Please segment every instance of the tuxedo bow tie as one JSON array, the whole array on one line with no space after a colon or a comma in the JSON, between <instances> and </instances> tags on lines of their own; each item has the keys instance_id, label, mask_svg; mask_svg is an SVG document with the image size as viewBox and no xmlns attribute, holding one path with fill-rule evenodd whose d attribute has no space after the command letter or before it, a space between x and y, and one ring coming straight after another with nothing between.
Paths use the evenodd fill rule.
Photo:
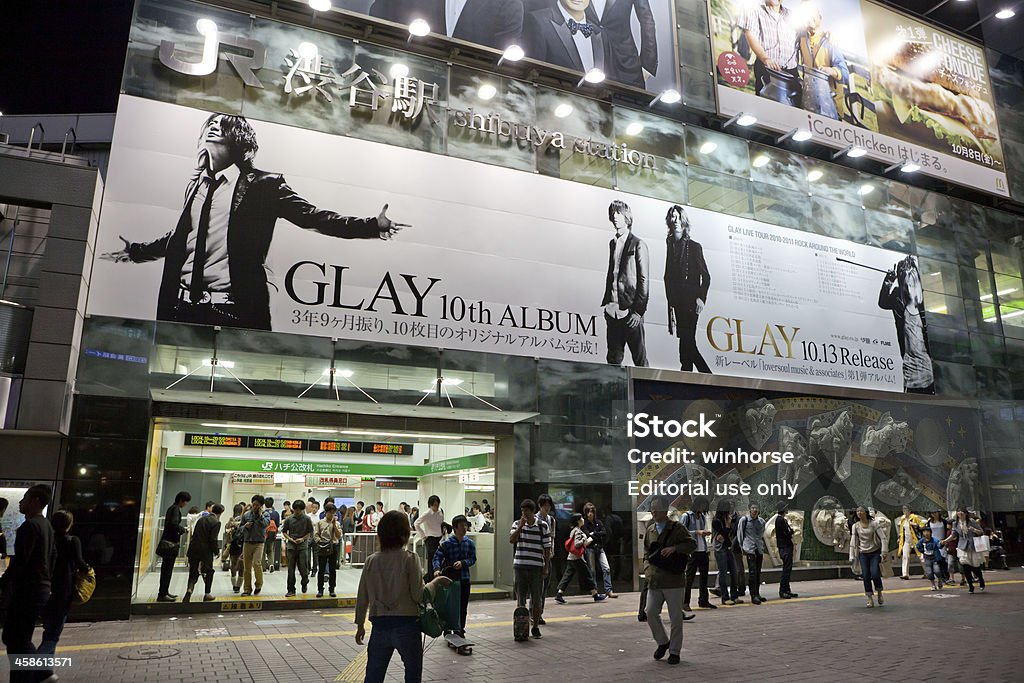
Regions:
<instances>
[{"instance_id":1,"label":"tuxedo bow tie","mask_svg":"<svg viewBox=\"0 0 1024 683\"><path fill-rule=\"evenodd\" d=\"M578 22L571 18L568 18L567 25L572 35L574 35L578 32L581 32L585 38L589 38L596 32L596 28L591 24L584 22Z\"/></svg>"}]
</instances>

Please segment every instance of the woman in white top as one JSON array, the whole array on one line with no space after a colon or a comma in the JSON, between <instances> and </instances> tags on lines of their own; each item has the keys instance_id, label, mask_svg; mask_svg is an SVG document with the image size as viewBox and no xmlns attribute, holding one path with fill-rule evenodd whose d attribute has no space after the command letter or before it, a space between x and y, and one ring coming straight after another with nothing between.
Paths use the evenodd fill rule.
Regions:
<instances>
[{"instance_id":1,"label":"woman in white top","mask_svg":"<svg viewBox=\"0 0 1024 683\"><path fill-rule=\"evenodd\" d=\"M980 591L985 592L985 583L981 567L985 560L985 553L975 551L975 537L983 535L983 529L973 520L965 507L960 507L957 511L950 534L947 538L943 539L943 543L955 539L957 543L957 555L962 568L962 572L967 581L971 595L975 592L974 583L976 577L980 587Z\"/></svg>"},{"instance_id":2,"label":"woman in white top","mask_svg":"<svg viewBox=\"0 0 1024 683\"><path fill-rule=\"evenodd\" d=\"M849 555L850 561L859 560L868 608L874 607L874 592L877 592L879 606L884 604L881 570L882 560L888 549L888 538L885 529L872 520L864 506L859 506L856 510L857 521L852 524Z\"/></svg>"}]
</instances>

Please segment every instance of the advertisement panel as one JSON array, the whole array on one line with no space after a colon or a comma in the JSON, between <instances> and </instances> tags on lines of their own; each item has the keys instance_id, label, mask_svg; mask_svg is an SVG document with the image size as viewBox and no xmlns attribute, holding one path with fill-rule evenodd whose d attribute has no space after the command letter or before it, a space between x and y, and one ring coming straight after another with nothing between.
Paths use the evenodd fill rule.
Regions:
<instances>
[{"instance_id":1,"label":"advertisement panel","mask_svg":"<svg viewBox=\"0 0 1024 683\"><path fill-rule=\"evenodd\" d=\"M119 108L88 306L89 314L173 321L559 359L633 365L892 390L932 391L932 368L928 352L921 274L914 256L610 190L422 152L124 96Z\"/></svg>"},{"instance_id":2,"label":"advertisement panel","mask_svg":"<svg viewBox=\"0 0 1024 683\"><path fill-rule=\"evenodd\" d=\"M584 73L596 68L601 69L609 80L656 92L676 87L674 6L672 0L501 0L469 0L445 3L410 0L336 0L333 4L338 9L404 25L420 20L435 34L501 51L512 45L520 46L528 58Z\"/></svg>"},{"instance_id":3,"label":"advertisement panel","mask_svg":"<svg viewBox=\"0 0 1024 683\"><path fill-rule=\"evenodd\" d=\"M741 113L756 116L759 124L782 131L807 130L817 142L840 148L857 147L873 159L890 163L905 162L936 178L1009 197L1005 162L999 137L987 62L981 47L902 14L865 0L833 0L797 3L792 0L711 0L710 7L720 113L729 117Z\"/></svg>"}]
</instances>

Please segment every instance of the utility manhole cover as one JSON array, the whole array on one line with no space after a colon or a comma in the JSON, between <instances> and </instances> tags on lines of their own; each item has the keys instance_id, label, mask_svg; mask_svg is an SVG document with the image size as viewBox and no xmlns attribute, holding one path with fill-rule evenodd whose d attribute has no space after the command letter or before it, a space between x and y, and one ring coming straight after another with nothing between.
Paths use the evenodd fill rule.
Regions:
<instances>
[{"instance_id":1,"label":"utility manhole cover","mask_svg":"<svg viewBox=\"0 0 1024 683\"><path fill-rule=\"evenodd\" d=\"M154 660L168 658L178 655L181 651L175 648L157 647L139 647L117 655L120 659L129 660Z\"/></svg>"}]
</instances>

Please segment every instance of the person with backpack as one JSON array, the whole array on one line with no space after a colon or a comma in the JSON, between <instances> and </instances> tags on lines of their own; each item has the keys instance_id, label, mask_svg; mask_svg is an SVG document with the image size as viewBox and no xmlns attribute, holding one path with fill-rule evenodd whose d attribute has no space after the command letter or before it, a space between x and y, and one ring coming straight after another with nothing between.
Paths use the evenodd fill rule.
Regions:
<instances>
[{"instance_id":1,"label":"person with backpack","mask_svg":"<svg viewBox=\"0 0 1024 683\"><path fill-rule=\"evenodd\" d=\"M203 577L205 590L203 601L211 601L215 599L212 594L212 586L214 575L214 569L213 562L217 547L218 536L221 524L220 517L224 510L223 506L219 504L214 504L209 515L200 518L196 524L188 547L187 556L189 563L189 575L187 589L182 600L183 604L189 602L200 575Z\"/></svg>"},{"instance_id":2,"label":"person with backpack","mask_svg":"<svg viewBox=\"0 0 1024 683\"><path fill-rule=\"evenodd\" d=\"M267 535L264 547L263 567L265 572L272 573L280 569L281 553L281 542L278 535L282 522L281 516L279 512L273 508L274 500L272 497L266 497L266 510L270 516L270 523L267 528Z\"/></svg>"},{"instance_id":3,"label":"person with backpack","mask_svg":"<svg viewBox=\"0 0 1024 683\"><path fill-rule=\"evenodd\" d=\"M708 498L701 496L696 496L692 503L692 508L683 515L680 523L684 525L696 543L696 550L690 554L686 575L683 604L684 611L689 612L693 611L690 603L694 579L700 574L698 606L707 609L718 609L715 605L710 602L708 587L709 561L708 540L713 531L708 528L707 515L709 504Z\"/></svg>"},{"instance_id":4,"label":"person with backpack","mask_svg":"<svg viewBox=\"0 0 1024 683\"><path fill-rule=\"evenodd\" d=\"M83 558L80 539L70 533L74 519L71 511L59 510L52 515L51 522L54 531L55 553L51 583L51 591L49 599L42 612L43 634L42 641L36 652L40 655L54 655L74 597L74 581L76 573L80 571L87 572L90 568ZM53 671L43 671L37 680L43 680L53 675Z\"/></svg>"},{"instance_id":5,"label":"person with backpack","mask_svg":"<svg viewBox=\"0 0 1024 683\"><path fill-rule=\"evenodd\" d=\"M296 595L295 573L297 569L300 573L302 593L306 593L308 585L309 571L308 561L309 555L308 546L311 541L314 531L313 524L305 512L305 502L297 498L292 505L293 513L282 525L282 535L285 542L288 557L287 590L285 597L292 597Z\"/></svg>"},{"instance_id":6,"label":"person with backpack","mask_svg":"<svg viewBox=\"0 0 1024 683\"><path fill-rule=\"evenodd\" d=\"M737 540L746 558L747 564L748 585L751 596L751 601L755 606L767 601L760 593L761 571L765 549L764 537L766 526L765 520L760 517L760 506L756 503L751 503L748 510L748 514L741 518L738 525Z\"/></svg>"},{"instance_id":7,"label":"person with backpack","mask_svg":"<svg viewBox=\"0 0 1024 683\"><path fill-rule=\"evenodd\" d=\"M336 506L331 502L327 502L324 507L325 518L317 521L314 532L314 544L318 565L318 587L317 598L323 598L325 579L327 579L330 597L335 597L338 549L343 540L343 536L341 526L336 518Z\"/></svg>"},{"instance_id":8,"label":"person with backpack","mask_svg":"<svg viewBox=\"0 0 1024 683\"><path fill-rule=\"evenodd\" d=\"M668 665L679 665L683 636L683 621L694 617L685 615L682 608L686 566L688 562L688 555L696 550L696 542L684 526L668 518L669 505L667 500L659 497L654 499L650 506L652 517L646 528L644 536L644 571L647 585L645 616L657 646L653 658L660 661L668 652ZM670 622L670 635L666 633L661 616L662 607L667 603Z\"/></svg>"},{"instance_id":9,"label":"person with backpack","mask_svg":"<svg viewBox=\"0 0 1024 683\"><path fill-rule=\"evenodd\" d=\"M586 559L587 548L593 543L593 538L584 531L585 519L581 513L573 513L570 522L570 535L565 544L567 555L566 568L556 590L555 601L561 604L567 604L563 594L574 576L577 577L581 594L589 592L595 602L604 600L606 596L598 593L594 577L589 563Z\"/></svg>"},{"instance_id":10,"label":"person with backpack","mask_svg":"<svg viewBox=\"0 0 1024 683\"><path fill-rule=\"evenodd\" d=\"M227 561L234 593L238 593L241 589L243 564L242 555L244 542L241 530L241 520L246 506L242 503L237 503L233 509L233 516L225 526L225 541L221 559Z\"/></svg>"},{"instance_id":11,"label":"person with backpack","mask_svg":"<svg viewBox=\"0 0 1024 683\"><path fill-rule=\"evenodd\" d=\"M263 582L262 560L267 531L270 521L270 516L263 508L266 499L260 494L252 495L250 511L244 513L241 523L244 544L243 551L244 590L242 596L258 595L261 591ZM253 575L255 575L255 588L253 588Z\"/></svg>"}]
</instances>

